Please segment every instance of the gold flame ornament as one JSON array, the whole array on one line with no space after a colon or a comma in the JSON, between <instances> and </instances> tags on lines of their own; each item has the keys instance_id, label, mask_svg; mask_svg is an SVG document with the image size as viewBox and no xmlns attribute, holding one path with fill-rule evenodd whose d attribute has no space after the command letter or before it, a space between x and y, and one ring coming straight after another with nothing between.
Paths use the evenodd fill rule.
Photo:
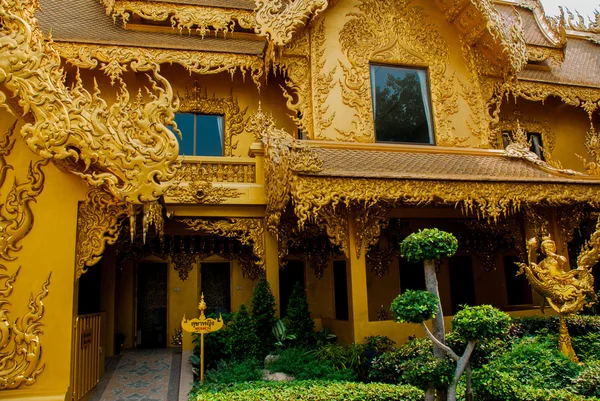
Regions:
<instances>
[{"instance_id":1,"label":"gold flame ornament","mask_svg":"<svg viewBox=\"0 0 600 401\"><path fill-rule=\"evenodd\" d=\"M600 232L597 224L596 232L578 257L578 268L570 270L563 269L567 258L556 253L556 243L548 236L543 237L540 245L538 238L532 238L527 242L528 264L518 263L520 269L516 275L525 274L532 288L545 298L548 303L560 316L559 337L559 348L561 352L573 360L578 361L576 354L572 347L571 340L566 323L566 316L577 313L591 300L595 299L594 288L594 278L590 270L592 265L588 266L588 263L580 263L588 259L581 256L593 253L594 258L598 257L594 240ZM539 247L545 258L536 264L537 252Z\"/></svg>"}]
</instances>

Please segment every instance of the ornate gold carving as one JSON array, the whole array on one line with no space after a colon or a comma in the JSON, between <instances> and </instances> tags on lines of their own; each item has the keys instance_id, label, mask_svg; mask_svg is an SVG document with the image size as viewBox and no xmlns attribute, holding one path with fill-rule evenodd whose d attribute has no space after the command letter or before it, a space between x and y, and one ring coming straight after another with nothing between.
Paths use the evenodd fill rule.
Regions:
<instances>
[{"instance_id":1,"label":"ornate gold carving","mask_svg":"<svg viewBox=\"0 0 600 401\"><path fill-rule=\"evenodd\" d=\"M366 259L367 265L370 269L372 273L378 277L384 277L388 273L390 264L399 254L397 250L388 246L384 246L386 247L372 248L366 253Z\"/></svg>"},{"instance_id":2,"label":"ornate gold carving","mask_svg":"<svg viewBox=\"0 0 600 401\"><path fill-rule=\"evenodd\" d=\"M21 133L29 148L40 157L63 162L64 166L93 186L104 186L120 200L137 203L154 200L161 196L172 183L178 163L178 142L167 126L172 125L176 106L170 84L160 74L157 64L146 64L143 69L138 65L130 65L134 71L150 71L152 76L148 78L153 90L148 93L149 101L144 103L141 94L133 100L122 81L115 103L109 106L100 96L100 91L96 86L93 94L85 89L79 75L71 87L66 86L59 53L53 49L51 41L45 42L34 16L36 3L17 0L1 0L2 39L11 45L0 46L0 59L7 61L0 64L0 84L2 89L18 99L12 106L13 110L23 116L27 123L21 128Z\"/></svg>"},{"instance_id":3,"label":"ornate gold carving","mask_svg":"<svg viewBox=\"0 0 600 401\"><path fill-rule=\"evenodd\" d=\"M529 61L537 62L548 61L552 67L558 67L563 62L565 57L565 53L563 49L558 49L540 46L533 46L529 45L527 48L527 57Z\"/></svg>"},{"instance_id":4,"label":"ornate gold carving","mask_svg":"<svg viewBox=\"0 0 600 401\"><path fill-rule=\"evenodd\" d=\"M344 204L374 204L386 200L391 207L403 204L419 206L432 205L452 205L460 208L466 213L474 213L481 218L496 221L517 211L523 206L529 204L536 205L561 206L585 203L595 206L599 204L596 186L579 184L552 184L481 182L470 182L399 180L298 176L292 182L291 192L296 214L301 224L311 219L319 219L324 208Z\"/></svg>"},{"instance_id":5,"label":"ornate gold carving","mask_svg":"<svg viewBox=\"0 0 600 401\"><path fill-rule=\"evenodd\" d=\"M561 237L565 244L569 243L573 240L575 229L578 228L585 215L584 211L584 207L581 205L577 205L566 208L561 208L560 212L557 215L557 222L560 234Z\"/></svg>"},{"instance_id":6,"label":"ornate gold carving","mask_svg":"<svg viewBox=\"0 0 600 401\"><path fill-rule=\"evenodd\" d=\"M130 208L123 202L116 201L115 197L101 189L97 188L91 188L86 195L86 200L80 204L78 212L77 225L77 235L75 269L75 275L76 279L86 272L88 266L92 266L100 260L107 244L113 244L117 241L121 227L120 219L130 213Z\"/></svg>"},{"instance_id":7,"label":"ornate gold carving","mask_svg":"<svg viewBox=\"0 0 600 401\"><path fill-rule=\"evenodd\" d=\"M259 34L265 36L276 46L283 46L290 42L293 36L298 29L305 25L309 18L314 17L325 10L329 4L329 0L296 0L291 2L279 0L255 0L256 8L255 7L257 28L256 26L255 31Z\"/></svg>"},{"instance_id":8,"label":"ornate gold carving","mask_svg":"<svg viewBox=\"0 0 600 401\"><path fill-rule=\"evenodd\" d=\"M386 227L389 223L389 215L390 209L378 203L372 206L359 209L355 208L353 213L356 223L356 257L359 258L364 244L364 250L366 254L370 247L376 245L379 241L381 234L381 229Z\"/></svg>"},{"instance_id":9,"label":"ornate gold carving","mask_svg":"<svg viewBox=\"0 0 600 401\"><path fill-rule=\"evenodd\" d=\"M183 203L218 204L222 203L229 198L239 198L243 193L238 190L239 189L213 185L211 182L196 181L198 182L191 182L187 185L180 185L169 190L166 195L171 203Z\"/></svg>"},{"instance_id":10,"label":"ornate gold carving","mask_svg":"<svg viewBox=\"0 0 600 401\"><path fill-rule=\"evenodd\" d=\"M261 107L248 121L247 130L254 134L255 138L263 144L266 154L264 167L265 177L265 187L267 200L266 215L266 222L267 228L273 235L277 235L280 218L290 198L289 194L291 182L290 172L315 172L321 170L323 162L309 146L298 141L281 129L276 128L272 115L263 114Z\"/></svg>"},{"instance_id":11,"label":"ornate gold carving","mask_svg":"<svg viewBox=\"0 0 600 401\"><path fill-rule=\"evenodd\" d=\"M223 156L232 156L233 150L237 149L238 141L233 139L244 131L244 117L248 108L241 110L236 99L231 94L226 98L216 98L214 94L210 99L205 90L203 91L197 79L191 89L186 87L186 94L180 98L179 112L189 113L223 115L225 122L223 142Z\"/></svg>"},{"instance_id":12,"label":"ornate gold carving","mask_svg":"<svg viewBox=\"0 0 600 401\"><path fill-rule=\"evenodd\" d=\"M300 56L283 56L275 62L275 68L284 74L285 78L285 86L281 85L280 86L286 99L286 107L293 112L289 116L296 124L309 138L313 137L314 130L313 127L312 99L310 83L310 66L309 61L306 57ZM292 91L293 95L289 93Z\"/></svg>"},{"instance_id":13,"label":"ornate gold carving","mask_svg":"<svg viewBox=\"0 0 600 401\"><path fill-rule=\"evenodd\" d=\"M32 293L28 307L29 311L19 319L13 321L8 317L9 311L6 307L10 305L8 299L12 293L14 283L18 275L19 269L12 276L1 272L6 270L5 266L0 265L0 279L3 288L0 288L0 390L15 389L23 385L33 385L44 369L44 365L41 361L42 355L42 345L40 337L42 324L41 320L44 315L44 305L42 301L48 294L48 287L50 283L50 274L42 286L42 291L34 298Z\"/></svg>"},{"instance_id":14,"label":"ornate gold carving","mask_svg":"<svg viewBox=\"0 0 600 401\"><path fill-rule=\"evenodd\" d=\"M579 155L576 155L582 162L587 173L591 175L600 175L600 135L595 129L591 123L590 129L586 134L586 136L584 144L589 155L593 159L590 161L586 160L585 158Z\"/></svg>"},{"instance_id":15,"label":"ornate gold carving","mask_svg":"<svg viewBox=\"0 0 600 401\"><path fill-rule=\"evenodd\" d=\"M177 178L178 182L211 182L215 183L219 182L236 183L256 183L256 167L254 161L246 162L240 162L236 160L229 159L225 159L213 162L200 160L200 161L186 159L178 173Z\"/></svg>"},{"instance_id":16,"label":"ornate gold carving","mask_svg":"<svg viewBox=\"0 0 600 401\"><path fill-rule=\"evenodd\" d=\"M563 47L566 42L566 35L563 9L559 7L560 11L560 17L548 17L545 12L540 1L534 0L520 0L518 5L533 11L536 20L546 38L556 45Z\"/></svg>"},{"instance_id":17,"label":"ornate gold carving","mask_svg":"<svg viewBox=\"0 0 600 401\"><path fill-rule=\"evenodd\" d=\"M186 225L188 230L200 231L229 238L234 238L240 241L244 245L252 246L253 252L258 259L256 263L260 266L264 266L265 260L265 252L264 239L265 223L263 219L257 218L231 218L233 219L220 220L186 219L180 220Z\"/></svg>"},{"instance_id":18,"label":"ornate gold carving","mask_svg":"<svg viewBox=\"0 0 600 401\"><path fill-rule=\"evenodd\" d=\"M579 14L579 12L575 11L575 15L567 8L565 7L568 16L565 22L567 28L577 31L591 33L595 33L600 34L600 12L597 10L594 11L594 21L588 17L590 23L586 23L584 17ZM563 8L560 6L561 13L563 12Z\"/></svg>"},{"instance_id":19,"label":"ornate gold carving","mask_svg":"<svg viewBox=\"0 0 600 401\"><path fill-rule=\"evenodd\" d=\"M313 103L316 110L314 114L314 129L313 136L308 136L308 139L325 139L324 131L329 128L332 124L336 114L335 112L329 113L329 107L326 103L330 93L337 83L334 78L338 66L334 66L330 71L326 72L325 67L326 62L325 53L326 32L325 25L325 19L323 19L315 29L312 37L312 44L314 47L314 54L311 58L311 73L313 92Z\"/></svg>"},{"instance_id":20,"label":"ornate gold carving","mask_svg":"<svg viewBox=\"0 0 600 401\"><path fill-rule=\"evenodd\" d=\"M537 251L540 244L536 236L527 242L528 258L528 264L517 263L520 267L518 274L525 273L531 286L545 298L549 304L560 316L559 348L565 354L577 362L577 357L571 345L571 339L566 328L565 316L576 313L582 309L587 303L587 298L595 299L594 286L594 278L591 272L591 268L600 258L600 234L600 218L595 232L580 254L577 260L578 268L566 272L562 266L568 261L564 256L556 254L556 244L549 236L543 237L541 244L541 251L546 257L537 264Z\"/></svg>"},{"instance_id":21,"label":"ornate gold carving","mask_svg":"<svg viewBox=\"0 0 600 401\"><path fill-rule=\"evenodd\" d=\"M340 33L340 44L349 64L339 61L345 77L340 80L343 103L352 109L353 117L351 129L338 130L345 140L368 142L374 142L374 126L369 63L376 62L420 67L427 66L429 71L435 130L438 144L455 146L466 140L457 138L451 125L450 116L458 112L458 93L456 89L454 74L446 71L446 66L450 64L448 45L433 23L428 22L422 8L412 5L409 0L392 1L360 0L359 12L351 14L351 19L345 24Z\"/></svg>"},{"instance_id":22,"label":"ornate gold carving","mask_svg":"<svg viewBox=\"0 0 600 401\"><path fill-rule=\"evenodd\" d=\"M14 179L10 190L0 205L0 258L7 260L15 260L17 256L12 256L11 253L19 251L21 247L20 243L31 230L34 222L34 217L30 205L43 190L45 178L41 168L49 163L46 159L30 163L27 176L27 181L18 183L21 180ZM12 137L16 123L0 138L0 188L5 184L7 173L13 167L8 165L5 158L10 154L14 144Z\"/></svg>"},{"instance_id":23,"label":"ornate gold carving","mask_svg":"<svg viewBox=\"0 0 600 401\"><path fill-rule=\"evenodd\" d=\"M172 28L177 28L181 34L185 28L190 34L193 28L203 37L213 29L216 36L220 31L225 35L229 32L233 32L237 22L242 28L251 29L255 27L255 20L253 12L248 10L215 8L196 5L182 4L154 1L150 2L137 0L101 0L107 10L107 15L111 15L115 21L120 18L125 26L133 15L152 21L163 21L170 20Z\"/></svg>"},{"instance_id":24,"label":"ornate gold carving","mask_svg":"<svg viewBox=\"0 0 600 401\"><path fill-rule=\"evenodd\" d=\"M308 218L315 221L319 226L325 230L332 245L339 247L340 251L348 258L350 257L349 240L348 242L349 232L349 215L347 209L342 204L337 207L330 205L326 205L323 208L318 210L315 215L308 217L308 214L305 214ZM298 225L302 228L305 222L306 221L299 217ZM296 208L296 212L298 212L299 208Z\"/></svg>"},{"instance_id":25,"label":"ornate gold carving","mask_svg":"<svg viewBox=\"0 0 600 401\"><path fill-rule=\"evenodd\" d=\"M150 70L154 64L179 64L191 73L202 74L212 74L227 72L233 76L238 70L245 76L248 72L256 86L260 89L261 79L264 73L264 62L260 56L240 54L159 49L67 43L62 42L53 44L61 56L69 63L81 68L94 69L100 65L100 69L114 82L120 78L124 72L130 69L143 71Z\"/></svg>"},{"instance_id":26,"label":"ornate gold carving","mask_svg":"<svg viewBox=\"0 0 600 401\"><path fill-rule=\"evenodd\" d=\"M181 252L170 254L171 261L173 264L174 268L178 273L178 275L181 281L185 281L188 277L190 271L192 271L197 260L197 255L193 253Z\"/></svg>"},{"instance_id":27,"label":"ornate gold carving","mask_svg":"<svg viewBox=\"0 0 600 401\"><path fill-rule=\"evenodd\" d=\"M180 346L182 345L182 341L183 333L181 328L177 328L172 336L171 345Z\"/></svg>"}]
</instances>

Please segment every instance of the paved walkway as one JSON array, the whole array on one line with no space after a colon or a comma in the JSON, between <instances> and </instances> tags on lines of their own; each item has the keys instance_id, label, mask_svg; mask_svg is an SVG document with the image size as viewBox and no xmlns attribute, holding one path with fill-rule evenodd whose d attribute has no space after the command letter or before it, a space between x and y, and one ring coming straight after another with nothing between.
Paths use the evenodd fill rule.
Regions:
<instances>
[{"instance_id":1,"label":"paved walkway","mask_svg":"<svg viewBox=\"0 0 600 401\"><path fill-rule=\"evenodd\" d=\"M118 357L112 358L108 364L105 374L91 396L90 401L178 401L179 395L181 356L181 350L177 348L125 350Z\"/></svg>"}]
</instances>

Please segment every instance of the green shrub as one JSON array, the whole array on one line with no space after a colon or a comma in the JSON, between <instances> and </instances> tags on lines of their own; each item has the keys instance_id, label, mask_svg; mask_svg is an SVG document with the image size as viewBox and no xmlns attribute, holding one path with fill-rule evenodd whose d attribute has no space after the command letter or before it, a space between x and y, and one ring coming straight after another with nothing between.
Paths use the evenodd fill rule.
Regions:
<instances>
[{"instance_id":1,"label":"green shrub","mask_svg":"<svg viewBox=\"0 0 600 401\"><path fill-rule=\"evenodd\" d=\"M573 380L572 389L575 393L586 396L600 397L600 361L590 361L576 378Z\"/></svg>"},{"instance_id":2,"label":"green shrub","mask_svg":"<svg viewBox=\"0 0 600 401\"><path fill-rule=\"evenodd\" d=\"M498 338L507 334L511 320L509 315L489 305L481 305L472 307L465 307L456 313L452 321L453 332L460 337L466 340L484 340Z\"/></svg>"},{"instance_id":3,"label":"green shrub","mask_svg":"<svg viewBox=\"0 0 600 401\"><path fill-rule=\"evenodd\" d=\"M400 322L415 323L420 324L435 317L438 312L439 306L439 301L437 297L430 292L421 290L406 290L403 294L396 297L392 303L390 309L396 321Z\"/></svg>"},{"instance_id":4,"label":"green shrub","mask_svg":"<svg viewBox=\"0 0 600 401\"><path fill-rule=\"evenodd\" d=\"M577 355L581 361L600 360L600 332L589 332L586 334L572 337L572 344L575 351Z\"/></svg>"},{"instance_id":5,"label":"green shrub","mask_svg":"<svg viewBox=\"0 0 600 401\"><path fill-rule=\"evenodd\" d=\"M323 360L315 358L313 354L302 348L290 348L280 352L279 358L273 361L269 366L270 372L282 372L292 376L298 380L333 380L350 381L356 379L356 375L351 369L341 366L336 366L331 360Z\"/></svg>"},{"instance_id":6,"label":"green shrub","mask_svg":"<svg viewBox=\"0 0 600 401\"><path fill-rule=\"evenodd\" d=\"M553 316L549 317L543 316L532 316L528 317L518 317L512 319L511 333L515 336L520 337L524 335L535 335L544 331L552 333L558 333L559 323L559 316ZM600 316L583 316L575 315L567 318L567 323L568 329L571 335L584 335L590 332L600 333Z\"/></svg>"},{"instance_id":7,"label":"green shrub","mask_svg":"<svg viewBox=\"0 0 600 401\"><path fill-rule=\"evenodd\" d=\"M301 284L297 282L294 287L290 296L287 312L286 323L288 332L296 336L296 344L301 347L307 347L315 345L314 321L312 320L304 290Z\"/></svg>"},{"instance_id":8,"label":"green shrub","mask_svg":"<svg viewBox=\"0 0 600 401\"><path fill-rule=\"evenodd\" d=\"M493 359L506 352L510 346L509 343L506 338L490 339L477 343L469 360L472 368L478 368L488 363ZM454 333L451 332L446 334L446 344L455 351L458 355L462 355L465 351L467 342L462 338Z\"/></svg>"},{"instance_id":9,"label":"green shrub","mask_svg":"<svg viewBox=\"0 0 600 401\"><path fill-rule=\"evenodd\" d=\"M399 386L376 383L327 382L321 381L292 381L290 382L254 382L244 383L218 390L196 386L189 395L189 400L208 401L280 401L285 400L308 401L421 401L424 397L423 391L409 386Z\"/></svg>"},{"instance_id":10,"label":"green shrub","mask_svg":"<svg viewBox=\"0 0 600 401\"><path fill-rule=\"evenodd\" d=\"M277 320L275 307L276 307L275 299L271 291L269 284L263 274L259 279L254 288L251 300L252 316L254 331L258 339L258 344L259 356L263 358L274 349L275 338L272 332L272 328Z\"/></svg>"},{"instance_id":11,"label":"green shrub","mask_svg":"<svg viewBox=\"0 0 600 401\"><path fill-rule=\"evenodd\" d=\"M255 334L253 324L247 308L245 304L241 304L231 323L227 327L227 335L225 347L225 352L233 359L239 361L256 357L258 354L257 349L258 339Z\"/></svg>"},{"instance_id":12,"label":"green shrub","mask_svg":"<svg viewBox=\"0 0 600 401\"><path fill-rule=\"evenodd\" d=\"M401 255L410 262L420 262L424 260L430 260L443 258L452 256L458 248L458 240L451 234L434 228L432 229L424 229L410 235L402 241L400 248Z\"/></svg>"},{"instance_id":13,"label":"green shrub","mask_svg":"<svg viewBox=\"0 0 600 401\"><path fill-rule=\"evenodd\" d=\"M390 352L395 350L395 342L388 337L384 336L376 335L378 336L369 336L365 338L366 344L366 348L374 351L378 355L379 355L385 352Z\"/></svg>"},{"instance_id":14,"label":"green shrub","mask_svg":"<svg viewBox=\"0 0 600 401\"><path fill-rule=\"evenodd\" d=\"M216 368L219 361L225 359L228 355L225 353L227 340L229 333L224 326L221 330L205 335L205 369L211 369ZM200 354L200 334L192 334L194 347L193 353L199 358ZM231 313L224 313L220 315L225 325L227 325L232 320L233 314ZM206 316L208 317L216 319L220 316L213 313Z\"/></svg>"},{"instance_id":15,"label":"green shrub","mask_svg":"<svg viewBox=\"0 0 600 401\"><path fill-rule=\"evenodd\" d=\"M263 375L261 370L262 365L258 360L252 359L247 359L241 362L225 361L220 361L217 365L216 369L207 370L205 377L205 381L214 383L225 384L239 383L249 381L262 380Z\"/></svg>"}]
</instances>

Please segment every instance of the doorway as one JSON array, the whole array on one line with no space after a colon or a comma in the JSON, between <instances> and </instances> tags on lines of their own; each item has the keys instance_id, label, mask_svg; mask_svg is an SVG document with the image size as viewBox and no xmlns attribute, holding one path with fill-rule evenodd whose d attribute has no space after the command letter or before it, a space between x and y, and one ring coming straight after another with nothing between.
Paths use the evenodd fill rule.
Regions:
<instances>
[{"instance_id":1,"label":"doorway","mask_svg":"<svg viewBox=\"0 0 600 401\"><path fill-rule=\"evenodd\" d=\"M206 315L215 314L226 313L230 311L230 301L231 297L230 282L230 262L208 262L206 263L201 263L200 286L202 294L204 294L204 299L207 305Z\"/></svg>"},{"instance_id":2,"label":"doorway","mask_svg":"<svg viewBox=\"0 0 600 401\"><path fill-rule=\"evenodd\" d=\"M137 286L137 347L144 348L162 348L166 347L167 333L167 263L138 263Z\"/></svg>"}]
</instances>

